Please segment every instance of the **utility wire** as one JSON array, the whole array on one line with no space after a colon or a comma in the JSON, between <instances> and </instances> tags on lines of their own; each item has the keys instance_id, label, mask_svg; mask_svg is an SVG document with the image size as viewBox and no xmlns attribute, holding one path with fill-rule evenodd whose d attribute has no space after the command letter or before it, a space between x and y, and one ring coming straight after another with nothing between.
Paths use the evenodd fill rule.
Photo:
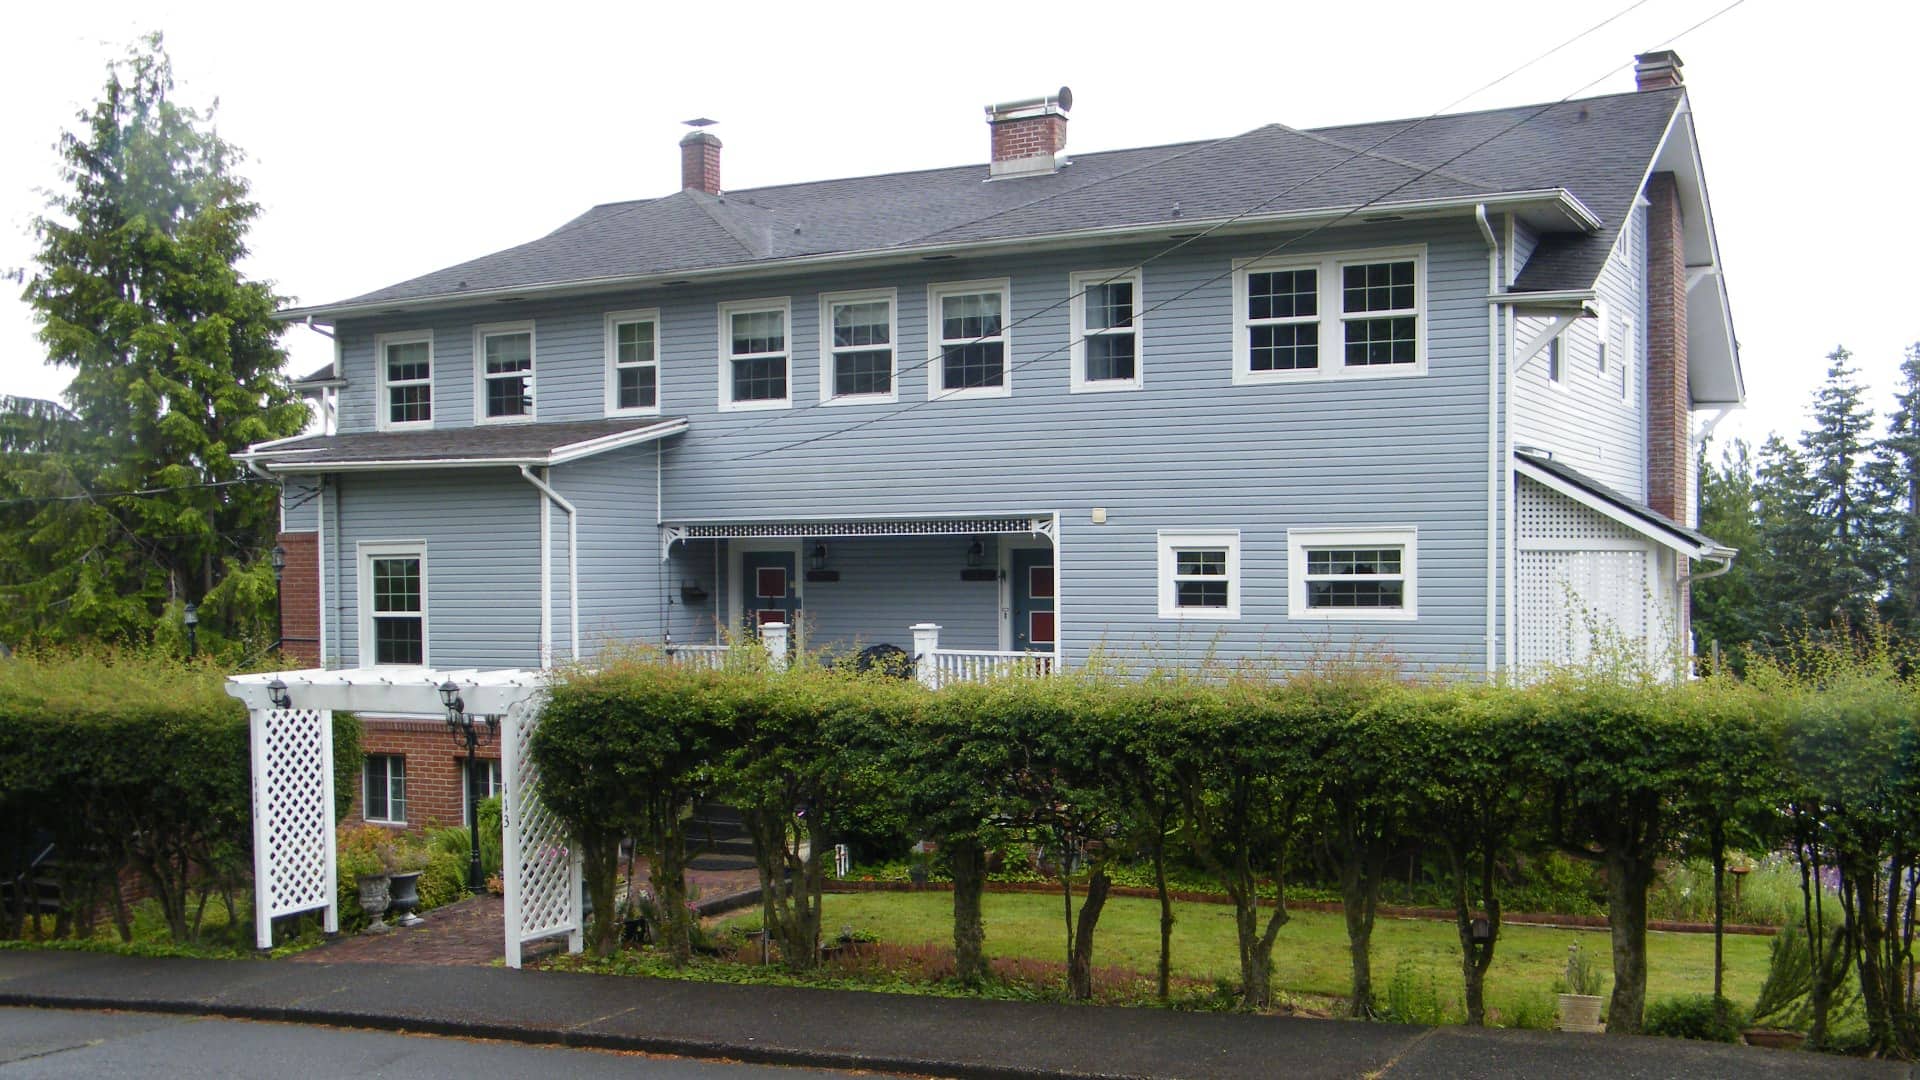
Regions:
<instances>
[{"instance_id":1,"label":"utility wire","mask_svg":"<svg viewBox=\"0 0 1920 1080\"><path fill-rule=\"evenodd\" d=\"M269 483L258 477L247 477L233 480L207 482L167 487L115 492L86 492L79 494L59 496L27 496L0 500L0 507L37 503L92 501L103 499L152 496L172 494L183 491L222 488L240 485Z\"/></svg>"},{"instance_id":2,"label":"utility wire","mask_svg":"<svg viewBox=\"0 0 1920 1080\"><path fill-rule=\"evenodd\" d=\"M1151 257L1005 326L1000 332L1071 302L1089 289L1129 277L1138 269L1249 216L1297 190L1373 152L1376 148L1442 115L1460 101L1464 101L1530 67L1644 5L1649 0L1639 0L1427 116L1414 120L1331 166L1232 216L1180 241ZM1532 121L1630 66L1630 62L1618 64L1554 101L1534 108L1520 119L1437 164L1325 222L1248 257L1254 261L1267 258L1346 221ZM946 399L968 387L941 390L937 395L809 437L735 456L736 461L785 452L849 433ZM1231 267L1134 313L1135 320L1235 274ZM1037 355L1007 363L1008 374L1067 352L1087 339L1082 335ZM1746 0L1735 0L1658 44L1662 47L1674 43L1744 4ZM944 359L946 350L984 341L990 334L942 350L941 354L914 363L908 370L922 369ZM783 418L778 416L742 433L747 435Z\"/></svg>"}]
</instances>

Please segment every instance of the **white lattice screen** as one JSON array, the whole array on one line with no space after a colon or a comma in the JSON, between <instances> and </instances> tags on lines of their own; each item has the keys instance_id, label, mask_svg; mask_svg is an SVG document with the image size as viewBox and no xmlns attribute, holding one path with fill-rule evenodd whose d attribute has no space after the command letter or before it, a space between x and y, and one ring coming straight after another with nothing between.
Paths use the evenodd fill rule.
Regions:
<instances>
[{"instance_id":1,"label":"white lattice screen","mask_svg":"<svg viewBox=\"0 0 1920 1080\"><path fill-rule=\"evenodd\" d=\"M257 709L250 711L254 840L254 872L257 945L264 950L272 945L271 922L275 917L325 908L324 928L329 934L338 931L336 874L332 729L331 711L310 709Z\"/></svg>"},{"instance_id":2,"label":"white lattice screen","mask_svg":"<svg viewBox=\"0 0 1920 1080\"><path fill-rule=\"evenodd\" d=\"M538 800L538 771L528 751L540 717L543 699L537 696L515 705L504 718L501 729L503 783L503 871L505 890L506 958L508 966L519 968L525 943L566 932L572 952L582 947L580 863L564 825Z\"/></svg>"},{"instance_id":3,"label":"white lattice screen","mask_svg":"<svg viewBox=\"0 0 1920 1080\"><path fill-rule=\"evenodd\" d=\"M1653 600L1653 546L1644 537L1602 514L1531 481L1521 481L1517 507L1519 519L1516 596L1518 658L1522 669L1543 663L1576 664L1587 661L1603 643L1613 642L1644 651L1661 647L1648 609Z\"/></svg>"}]
</instances>

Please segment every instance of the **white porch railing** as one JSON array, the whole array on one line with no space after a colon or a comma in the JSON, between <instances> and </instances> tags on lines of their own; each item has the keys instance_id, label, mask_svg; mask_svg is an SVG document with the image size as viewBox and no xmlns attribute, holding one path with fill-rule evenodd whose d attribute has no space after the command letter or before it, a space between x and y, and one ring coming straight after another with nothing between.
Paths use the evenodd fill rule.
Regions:
<instances>
[{"instance_id":1,"label":"white porch railing","mask_svg":"<svg viewBox=\"0 0 1920 1080\"><path fill-rule=\"evenodd\" d=\"M697 645L685 645L675 644L666 647L665 652L670 662L686 666L710 669L720 669L725 667L730 646L705 644Z\"/></svg>"},{"instance_id":2,"label":"white porch railing","mask_svg":"<svg viewBox=\"0 0 1920 1080\"><path fill-rule=\"evenodd\" d=\"M1051 652L1035 652L941 649L938 642L940 627L935 624L918 624L913 627L915 671L920 682L933 690L960 683L980 682L1003 677L1031 677L1050 676L1056 672L1056 654Z\"/></svg>"}]
</instances>

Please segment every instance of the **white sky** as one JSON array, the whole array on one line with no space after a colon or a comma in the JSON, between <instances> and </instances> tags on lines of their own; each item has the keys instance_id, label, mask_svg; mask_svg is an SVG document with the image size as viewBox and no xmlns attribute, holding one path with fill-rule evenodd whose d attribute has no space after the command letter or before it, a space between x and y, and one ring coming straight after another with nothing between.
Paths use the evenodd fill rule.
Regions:
<instances>
[{"instance_id":1,"label":"white sky","mask_svg":"<svg viewBox=\"0 0 1920 1080\"><path fill-rule=\"evenodd\" d=\"M985 103L1073 87L1070 153L1225 136L1277 121L1301 127L1425 115L1629 4L1576 5L1525 0L1392 0L1365 5L1118 4L971 3L956 10L910 4L406 4L291 4L86 1L12 8L0 51L0 272L32 266L30 223L58 175L53 143L100 90L107 63L142 31L162 29L187 103L220 101L219 130L249 155L242 167L261 206L247 270L305 304L339 299L540 236L594 203L676 191L681 119L718 118L728 189L986 161ZM1920 4L1749 2L1674 45L1686 63L1743 358L1750 403L1719 430L1757 440L1770 430L1798 431L1833 345L1849 346L1885 413L1903 347L1920 339L1917 218L1902 211L1920 159L1911 123L1913 42L1920 39ZM1463 105L1463 109L1555 100L1723 7L1728 0L1648 0L1623 18ZM0 393L56 396L69 375L44 364L28 308L10 282L0 282ZM326 339L298 327L285 336L296 376L331 360ZM1631 90L1631 71L1620 71L1585 94Z\"/></svg>"}]
</instances>

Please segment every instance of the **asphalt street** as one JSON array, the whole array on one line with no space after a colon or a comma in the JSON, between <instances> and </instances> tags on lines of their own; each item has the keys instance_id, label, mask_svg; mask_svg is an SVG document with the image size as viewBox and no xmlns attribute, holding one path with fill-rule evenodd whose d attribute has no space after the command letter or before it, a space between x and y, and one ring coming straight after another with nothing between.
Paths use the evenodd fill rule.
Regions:
<instances>
[{"instance_id":1,"label":"asphalt street","mask_svg":"<svg viewBox=\"0 0 1920 1080\"><path fill-rule=\"evenodd\" d=\"M629 1053L526 1046L499 1042L252 1021L138 1013L0 1007L0 1078L241 1077L257 1080L383 1077L396 1079L458 1076L466 1080L547 1076L572 1078L643 1077L664 1080L807 1080L854 1075L790 1068L666 1058Z\"/></svg>"}]
</instances>

